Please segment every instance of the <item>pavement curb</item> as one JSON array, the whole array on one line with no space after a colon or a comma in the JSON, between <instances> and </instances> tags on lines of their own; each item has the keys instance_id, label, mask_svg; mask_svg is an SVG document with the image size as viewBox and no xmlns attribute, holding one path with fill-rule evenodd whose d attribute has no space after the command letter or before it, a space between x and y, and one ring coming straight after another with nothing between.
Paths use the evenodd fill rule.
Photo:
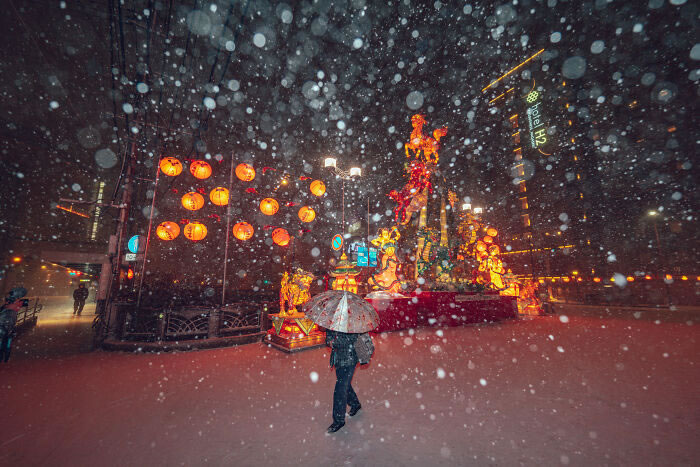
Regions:
<instances>
[{"instance_id":1,"label":"pavement curb","mask_svg":"<svg viewBox=\"0 0 700 467\"><path fill-rule=\"evenodd\" d=\"M157 352L180 351L226 347L260 342L266 334L264 331L259 333L234 336L221 337L208 339L199 339L183 341L159 341L154 342L132 341L122 341L111 339L107 339L102 343L101 348L110 351L137 352Z\"/></svg>"}]
</instances>

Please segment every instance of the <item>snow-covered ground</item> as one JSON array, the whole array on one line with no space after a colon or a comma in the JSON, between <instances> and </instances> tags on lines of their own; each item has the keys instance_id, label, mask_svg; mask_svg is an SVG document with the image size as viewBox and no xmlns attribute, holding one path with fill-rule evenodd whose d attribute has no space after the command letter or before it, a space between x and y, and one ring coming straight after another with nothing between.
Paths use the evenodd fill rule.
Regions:
<instances>
[{"instance_id":1,"label":"snow-covered ground","mask_svg":"<svg viewBox=\"0 0 700 467\"><path fill-rule=\"evenodd\" d=\"M83 318L69 331L59 318L41 324L37 330L19 339L17 357L0 369L0 402L3 418L0 465L362 465L693 465L700 454L697 432L700 410L697 331L700 314L689 312L615 312L570 307L556 316L502 324L384 334L377 341L377 352L370 366L357 370L353 383L364 407L338 434L327 436L334 376L328 366L328 353L324 348L288 355L260 344L231 348L167 354L80 353L88 348L90 320ZM58 345L61 350L55 353L45 350Z\"/></svg>"}]
</instances>

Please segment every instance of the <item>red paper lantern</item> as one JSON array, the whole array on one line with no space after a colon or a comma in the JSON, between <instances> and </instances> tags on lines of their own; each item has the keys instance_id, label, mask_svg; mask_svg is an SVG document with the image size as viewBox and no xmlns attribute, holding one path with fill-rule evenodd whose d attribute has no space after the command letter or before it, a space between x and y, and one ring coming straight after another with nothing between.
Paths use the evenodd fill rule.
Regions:
<instances>
[{"instance_id":1,"label":"red paper lantern","mask_svg":"<svg viewBox=\"0 0 700 467\"><path fill-rule=\"evenodd\" d=\"M309 223L307 222L311 222L315 219L316 213L311 207L305 206L298 211L298 216L302 222Z\"/></svg>"},{"instance_id":2,"label":"red paper lantern","mask_svg":"<svg viewBox=\"0 0 700 467\"><path fill-rule=\"evenodd\" d=\"M260 209L263 214L269 215L273 215L277 212L279 208L279 204L275 199L271 198L264 198L260 203Z\"/></svg>"},{"instance_id":3,"label":"red paper lantern","mask_svg":"<svg viewBox=\"0 0 700 467\"><path fill-rule=\"evenodd\" d=\"M207 162L203 161L195 161L190 164L190 171L195 178L200 179L206 179L211 176L212 172L212 168Z\"/></svg>"},{"instance_id":4,"label":"red paper lantern","mask_svg":"<svg viewBox=\"0 0 700 467\"><path fill-rule=\"evenodd\" d=\"M181 203L184 208L193 211L201 209L204 205L204 200L203 196L196 192L189 192L182 196Z\"/></svg>"},{"instance_id":5,"label":"red paper lantern","mask_svg":"<svg viewBox=\"0 0 700 467\"><path fill-rule=\"evenodd\" d=\"M496 237L498 234L498 230L492 227L488 227L486 230L487 235L492 237Z\"/></svg>"},{"instance_id":6,"label":"red paper lantern","mask_svg":"<svg viewBox=\"0 0 700 467\"><path fill-rule=\"evenodd\" d=\"M212 203L218 206L224 206L228 205L229 201L229 193L228 189L221 187L216 187L211 191L209 196Z\"/></svg>"},{"instance_id":7,"label":"red paper lantern","mask_svg":"<svg viewBox=\"0 0 700 467\"><path fill-rule=\"evenodd\" d=\"M319 197L323 195L326 191L325 183L320 180L314 180L310 185L310 190L312 194Z\"/></svg>"},{"instance_id":8,"label":"red paper lantern","mask_svg":"<svg viewBox=\"0 0 700 467\"><path fill-rule=\"evenodd\" d=\"M207 229L205 225L197 221L193 221L185 225L184 229L184 233L185 237L193 241L199 241L205 238L207 234Z\"/></svg>"},{"instance_id":9,"label":"red paper lantern","mask_svg":"<svg viewBox=\"0 0 700 467\"><path fill-rule=\"evenodd\" d=\"M486 251L487 247L487 245L483 242L482 241L478 241L476 245L476 247L477 251L482 252Z\"/></svg>"},{"instance_id":10,"label":"red paper lantern","mask_svg":"<svg viewBox=\"0 0 700 467\"><path fill-rule=\"evenodd\" d=\"M493 243L493 239L492 237L487 235L483 238L483 242L487 244L491 244Z\"/></svg>"},{"instance_id":11,"label":"red paper lantern","mask_svg":"<svg viewBox=\"0 0 700 467\"><path fill-rule=\"evenodd\" d=\"M159 167L161 172L168 176L175 176L179 175L182 171L183 167L179 160L173 157L167 157L160 160Z\"/></svg>"},{"instance_id":12,"label":"red paper lantern","mask_svg":"<svg viewBox=\"0 0 700 467\"><path fill-rule=\"evenodd\" d=\"M241 180L247 182L252 181L255 177L256 173L254 168L250 164L242 163L236 167L235 172L237 177Z\"/></svg>"},{"instance_id":13,"label":"red paper lantern","mask_svg":"<svg viewBox=\"0 0 700 467\"><path fill-rule=\"evenodd\" d=\"M289 244L291 238L289 234L285 229L281 228L277 228L272 232L272 236L273 242L280 246L285 246Z\"/></svg>"},{"instance_id":14,"label":"red paper lantern","mask_svg":"<svg viewBox=\"0 0 700 467\"><path fill-rule=\"evenodd\" d=\"M166 221L159 224L156 230L157 236L161 239L167 241L173 240L178 237L180 232L180 228L178 224L170 221Z\"/></svg>"},{"instance_id":15,"label":"red paper lantern","mask_svg":"<svg viewBox=\"0 0 700 467\"><path fill-rule=\"evenodd\" d=\"M236 238L240 240L245 241L249 239L253 236L254 230L250 224L246 222L240 222L235 224L233 228L233 234Z\"/></svg>"}]
</instances>

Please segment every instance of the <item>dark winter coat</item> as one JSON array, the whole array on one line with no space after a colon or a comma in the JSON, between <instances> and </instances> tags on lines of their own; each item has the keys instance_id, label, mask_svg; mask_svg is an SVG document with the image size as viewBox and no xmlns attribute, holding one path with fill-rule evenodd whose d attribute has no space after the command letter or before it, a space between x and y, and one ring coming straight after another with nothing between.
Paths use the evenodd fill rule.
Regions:
<instances>
[{"instance_id":1,"label":"dark winter coat","mask_svg":"<svg viewBox=\"0 0 700 467\"><path fill-rule=\"evenodd\" d=\"M73 293L73 297L75 301L85 301L89 294L89 290L85 287L84 287L76 289Z\"/></svg>"},{"instance_id":2,"label":"dark winter coat","mask_svg":"<svg viewBox=\"0 0 700 467\"><path fill-rule=\"evenodd\" d=\"M332 348L330 359L330 367L354 367L358 362L358 360L354 345L357 340L358 335L339 332L330 330L326 330L326 344Z\"/></svg>"}]
</instances>

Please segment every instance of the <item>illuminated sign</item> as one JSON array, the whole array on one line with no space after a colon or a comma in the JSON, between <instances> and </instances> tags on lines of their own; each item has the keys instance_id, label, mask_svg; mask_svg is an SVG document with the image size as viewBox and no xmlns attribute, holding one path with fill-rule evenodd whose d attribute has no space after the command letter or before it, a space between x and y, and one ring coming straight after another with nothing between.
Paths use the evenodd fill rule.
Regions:
<instances>
[{"instance_id":1,"label":"illuminated sign","mask_svg":"<svg viewBox=\"0 0 700 467\"><path fill-rule=\"evenodd\" d=\"M130 252L135 253L140 252L143 248L141 247L145 246L145 242L143 242L143 237L139 235L133 235L129 240L127 245Z\"/></svg>"},{"instance_id":2,"label":"illuminated sign","mask_svg":"<svg viewBox=\"0 0 700 467\"><path fill-rule=\"evenodd\" d=\"M333 237L332 242L332 247L335 251L340 250L343 246L343 240L342 236L338 234Z\"/></svg>"},{"instance_id":3,"label":"illuminated sign","mask_svg":"<svg viewBox=\"0 0 700 467\"><path fill-rule=\"evenodd\" d=\"M373 248L368 248L364 246L360 246L357 251L357 265L360 267L372 267L377 266L377 249Z\"/></svg>"},{"instance_id":4,"label":"illuminated sign","mask_svg":"<svg viewBox=\"0 0 700 467\"><path fill-rule=\"evenodd\" d=\"M547 141L546 127L544 121L544 117L542 111L542 95L540 92L533 90L526 96L525 100L530 106L526 110L529 131L530 133L531 146L536 149L542 147Z\"/></svg>"}]
</instances>

